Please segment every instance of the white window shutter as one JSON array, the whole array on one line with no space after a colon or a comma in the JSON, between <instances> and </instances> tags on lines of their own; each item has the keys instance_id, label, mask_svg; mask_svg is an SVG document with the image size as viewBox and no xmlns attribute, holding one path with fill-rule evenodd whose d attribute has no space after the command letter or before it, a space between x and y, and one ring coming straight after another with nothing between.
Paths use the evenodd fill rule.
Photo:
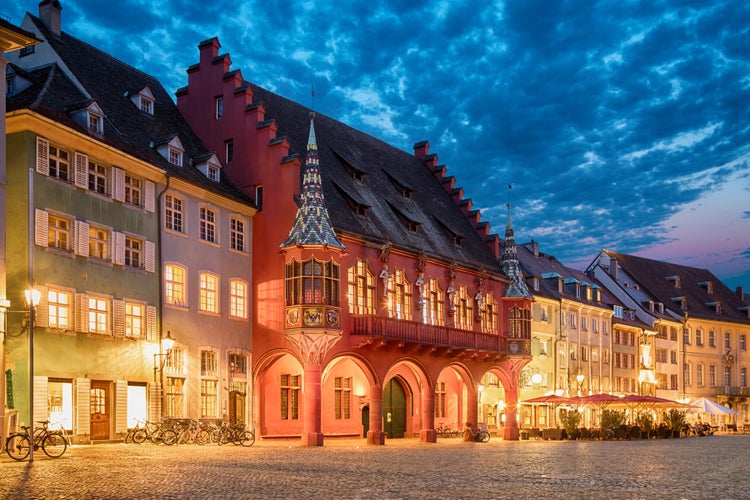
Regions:
<instances>
[{"instance_id":1,"label":"white window shutter","mask_svg":"<svg viewBox=\"0 0 750 500\"><path fill-rule=\"evenodd\" d=\"M74 169L75 167L74 182L75 186L80 188L87 189L88 187L88 165L89 161L87 155L78 152L74 152Z\"/></svg>"},{"instance_id":2,"label":"white window shutter","mask_svg":"<svg viewBox=\"0 0 750 500\"><path fill-rule=\"evenodd\" d=\"M89 257L89 240L90 236L89 231L89 224L85 222L81 221L75 221L75 238L76 236L75 253L80 256Z\"/></svg>"},{"instance_id":3,"label":"white window shutter","mask_svg":"<svg viewBox=\"0 0 750 500\"><path fill-rule=\"evenodd\" d=\"M46 175L49 175L49 142L45 139L41 137L37 137L36 172Z\"/></svg>"},{"instance_id":4,"label":"white window shutter","mask_svg":"<svg viewBox=\"0 0 750 500\"><path fill-rule=\"evenodd\" d=\"M155 306L146 306L146 330L147 340L152 341L156 341L157 323L157 310Z\"/></svg>"},{"instance_id":5,"label":"white window shutter","mask_svg":"<svg viewBox=\"0 0 750 500\"><path fill-rule=\"evenodd\" d=\"M155 243L147 240L145 243L145 270L148 272L154 273L156 264L155 262L156 258L155 247Z\"/></svg>"},{"instance_id":6,"label":"white window shutter","mask_svg":"<svg viewBox=\"0 0 750 500\"><path fill-rule=\"evenodd\" d=\"M35 422L33 422L34 427L36 427L39 420L49 420L48 389L48 378L45 376L34 376L33 379L34 392L33 405Z\"/></svg>"},{"instance_id":7,"label":"white window shutter","mask_svg":"<svg viewBox=\"0 0 750 500\"><path fill-rule=\"evenodd\" d=\"M124 265L125 261L125 234L118 232L113 232L113 245L114 243L113 252L113 263L117 265Z\"/></svg>"},{"instance_id":8,"label":"white window shutter","mask_svg":"<svg viewBox=\"0 0 750 500\"><path fill-rule=\"evenodd\" d=\"M75 327L76 331L85 333L88 332L88 298L87 294L81 293L75 293Z\"/></svg>"},{"instance_id":9,"label":"white window shutter","mask_svg":"<svg viewBox=\"0 0 750 500\"><path fill-rule=\"evenodd\" d=\"M116 299L113 302L113 332L114 336L125 336L125 301Z\"/></svg>"},{"instance_id":10,"label":"white window shutter","mask_svg":"<svg viewBox=\"0 0 750 500\"><path fill-rule=\"evenodd\" d=\"M126 434L128 430L127 425L127 410L128 388L127 380L115 380L115 434Z\"/></svg>"},{"instance_id":11,"label":"white window shutter","mask_svg":"<svg viewBox=\"0 0 750 500\"><path fill-rule=\"evenodd\" d=\"M35 209L35 244L39 246L46 247L48 246L49 239L48 230L48 212L39 209Z\"/></svg>"},{"instance_id":12,"label":"white window shutter","mask_svg":"<svg viewBox=\"0 0 750 500\"><path fill-rule=\"evenodd\" d=\"M40 293L40 301L35 311L35 326L46 328L49 323L49 315L48 292L48 288L44 286L37 286L35 287Z\"/></svg>"},{"instance_id":13,"label":"white window shutter","mask_svg":"<svg viewBox=\"0 0 750 500\"><path fill-rule=\"evenodd\" d=\"M161 420L161 410L162 406L161 399L161 385L156 382L149 382L148 386L149 400L148 417L150 421L155 422Z\"/></svg>"},{"instance_id":14,"label":"white window shutter","mask_svg":"<svg viewBox=\"0 0 750 500\"><path fill-rule=\"evenodd\" d=\"M117 167L113 167L113 178L114 182L113 197L116 201L124 202L125 198L125 171Z\"/></svg>"},{"instance_id":15,"label":"white window shutter","mask_svg":"<svg viewBox=\"0 0 750 500\"><path fill-rule=\"evenodd\" d=\"M144 206L146 211L154 213L155 209L155 186L154 182L145 179L144 184Z\"/></svg>"},{"instance_id":16,"label":"white window shutter","mask_svg":"<svg viewBox=\"0 0 750 500\"><path fill-rule=\"evenodd\" d=\"M75 434L84 435L90 434L90 379L84 378L78 378L75 385L76 397L75 407L76 409L76 428L74 432Z\"/></svg>"}]
</instances>

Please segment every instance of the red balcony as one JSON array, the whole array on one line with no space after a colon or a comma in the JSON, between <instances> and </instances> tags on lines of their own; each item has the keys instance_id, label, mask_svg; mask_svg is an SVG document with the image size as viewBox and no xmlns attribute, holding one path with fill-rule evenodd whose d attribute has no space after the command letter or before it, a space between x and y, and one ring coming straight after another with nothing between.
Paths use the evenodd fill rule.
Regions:
<instances>
[{"instance_id":1,"label":"red balcony","mask_svg":"<svg viewBox=\"0 0 750 500\"><path fill-rule=\"evenodd\" d=\"M508 339L502 336L416 322L377 316L351 316L352 329L351 335L367 337L360 345L370 345L377 341L382 341L379 345L385 346L391 343L399 346L409 344L419 347L428 347L435 351L441 350L449 354L466 353L473 353L489 356L502 356L507 355L530 356L530 339Z\"/></svg>"}]
</instances>

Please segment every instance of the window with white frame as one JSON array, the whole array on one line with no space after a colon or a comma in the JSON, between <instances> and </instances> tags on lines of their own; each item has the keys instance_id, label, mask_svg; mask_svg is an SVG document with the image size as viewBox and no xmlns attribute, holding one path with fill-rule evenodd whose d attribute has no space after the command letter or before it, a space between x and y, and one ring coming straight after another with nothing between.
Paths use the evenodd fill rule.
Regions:
<instances>
[{"instance_id":1,"label":"window with white frame","mask_svg":"<svg viewBox=\"0 0 750 500\"><path fill-rule=\"evenodd\" d=\"M183 219L184 221L184 203L182 199L170 194L165 196L165 228L179 233L184 233Z\"/></svg>"},{"instance_id":2,"label":"window with white frame","mask_svg":"<svg viewBox=\"0 0 750 500\"><path fill-rule=\"evenodd\" d=\"M705 385L703 364L697 364L696 367L696 382L697 386L702 387Z\"/></svg>"},{"instance_id":3,"label":"window with white frame","mask_svg":"<svg viewBox=\"0 0 750 500\"><path fill-rule=\"evenodd\" d=\"M105 298L90 296L88 296L88 332L91 333L105 334L109 333L109 325L110 311L109 300Z\"/></svg>"},{"instance_id":4,"label":"window with white frame","mask_svg":"<svg viewBox=\"0 0 750 500\"><path fill-rule=\"evenodd\" d=\"M236 318L247 319L248 314L248 310L247 306L248 302L248 287L246 282L239 280L233 278L230 282L230 316Z\"/></svg>"},{"instance_id":5,"label":"window with white frame","mask_svg":"<svg viewBox=\"0 0 750 500\"><path fill-rule=\"evenodd\" d=\"M218 313L218 276L206 272L200 273L199 280L199 309L205 312Z\"/></svg>"},{"instance_id":6,"label":"window with white frame","mask_svg":"<svg viewBox=\"0 0 750 500\"><path fill-rule=\"evenodd\" d=\"M48 234L48 246L54 248L61 250L68 251L72 251L72 219L52 214L48 214L47 228Z\"/></svg>"},{"instance_id":7,"label":"window with white frame","mask_svg":"<svg viewBox=\"0 0 750 500\"><path fill-rule=\"evenodd\" d=\"M216 223L216 213L212 210L202 206L199 211L199 238L204 241L212 243L217 243L216 230L215 231Z\"/></svg>"},{"instance_id":8,"label":"window with white frame","mask_svg":"<svg viewBox=\"0 0 750 500\"><path fill-rule=\"evenodd\" d=\"M217 182L220 180L220 169L216 166L208 164L207 169L207 175L208 179Z\"/></svg>"},{"instance_id":9,"label":"window with white frame","mask_svg":"<svg viewBox=\"0 0 750 500\"><path fill-rule=\"evenodd\" d=\"M89 160L88 165L88 190L103 195L107 195L108 179L108 172L106 167Z\"/></svg>"},{"instance_id":10,"label":"window with white frame","mask_svg":"<svg viewBox=\"0 0 750 500\"><path fill-rule=\"evenodd\" d=\"M143 256L144 244L143 240L126 235L125 240L125 265L134 268L142 268L144 264Z\"/></svg>"},{"instance_id":11,"label":"window with white frame","mask_svg":"<svg viewBox=\"0 0 750 500\"><path fill-rule=\"evenodd\" d=\"M713 365L709 365L709 386L711 387L715 387L716 385L716 365L711 364Z\"/></svg>"},{"instance_id":12,"label":"window with white frame","mask_svg":"<svg viewBox=\"0 0 750 500\"><path fill-rule=\"evenodd\" d=\"M142 96L140 98L140 110L150 115L154 115L154 102L152 99Z\"/></svg>"},{"instance_id":13,"label":"window with white frame","mask_svg":"<svg viewBox=\"0 0 750 500\"><path fill-rule=\"evenodd\" d=\"M724 348L727 350L731 349L731 335L729 332L725 332L724 337Z\"/></svg>"},{"instance_id":14,"label":"window with white frame","mask_svg":"<svg viewBox=\"0 0 750 500\"><path fill-rule=\"evenodd\" d=\"M201 350L201 376L214 377L218 375L218 357L216 352L212 350Z\"/></svg>"},{"instance_id":15,"label":"window with white frame","mask_svg":"<svg viewBox=\"0 0 750 500\"><path fill-rule=\"evenodd\" d=\"M434 398L435 402L434 407L434 417L439 418L446 418L446 386L445 382L437 382L435 388L435 394Z\"/></svg>"},{"instance_id":16,"label":"window with white frame","mask_svg":"<svg viewBox=\"0 0 750 500\"><path fill-rule=\"evenodd\" d=\"M165 407L164 411L166 416L174 418L183 416L184 410L184 387L185 379L176 377L167 377L166 381L165 400ZM174 347L170 353L170 354L175 351Z\"/></svg>"},{"instance_id":17,"label":"window with white frame","mask_svg":"<svg viewBox=\"0 0 750 500\"><path fill-rule=\"evenodd\" d=\"M247 358L244 354L238 353L229 353L228 359L229 365L229 372L232 378L245 378L247 375Z\"/></svg>"},{"instance_id":18,"label":"window with white frame","mask_svg":"<svg viewBox=\"0 0 750 500\"><path fill-rule=\"evenodd\" d=\"M571 313L569 319L570 320L569 324L570 328L574 328L573 329L577 328L577 318L575 314L573 313Z\"/></svg>"},{"instance_id":19,"label":"window with white frame","mask_svg":"<svg viewBox=\"0 0 750 500\"><path fill-rule=\"evenodd\" d=\"M69 182L70 180L70 155L68 151L61 149L54 145L50 144L48 148L48 160L49 168L48 175L51 177L56 178L62 181Z\"/></svg>"},{"instance_id":20,"label":"window with white frame","mask_svg":"<svg viewBox=\"0 0 750 500\"><path fill-rule=\"evenodd\" d=\"M172 264L165 265L165 303L170 305L187 306L186 285L187 273L186 269L180 266Z\"/></svg>"},{"instance_id":21,"label":"window with white frame","mask_svg":"<svg viewBox=\"0 0 750 500\"><path fill-rule=\"evenodd\" d=\"M200 379L201 391L200 398L201 418L218 418L218 381L214 379Z\"/></svg>"},{"instance_id":22,"label":"window with white frame","mask_svg":"<svg viewBox=\"0 0 750 500\"><path fill-rule=\"evenodd\" d=\"M588 322L586 317L581 317L581 329L583 330L587 330L588 328Z\"/></svg>"},{"instance_id":23,"label":"window with white frame","mask_svg":"<svg viewBox=\"0 0 750 500\"><path fill-rule=\"evenodd\" d=\"M739 337L739 344L740 350L745 351L747 350L747 335L742 333Z\"/></svg>"},{"instance_id":24,"label":"window with white frame","mask_svg":"<svg viewBox=\"0 0 750 500\"><path fill-rule=\"evenodd\" d=\"M245 222L237 217L232 217L230 221L230 249L242 252L246 251Z\"/></svg>"},{"instance_id":25,"label":"window with white frame","mask_svg":"<svg viewBox=\"0 0 750 500\"><path fill-rule=\"evenodd\" d=\"M713 330L709 330L708 337L708 341L709 347L716 347L716 342L715 333Z\"/></svg>"},{"instance_id":26,"label":"window with white frame","mask_svg":"<svg viewBox=\"0 0 750 500\"><path fill-rule=\"evenodd\" d=\"M142 182L141 180L126 173L125 176L125 203L138 207L142 206Z\"/></svg>"},{"instance_id":27,"label":"window with white frame","mask_svg":"<svg viewBox=\"0 0 750 500\"><path fill-rule=\"evenodd\" d=\"M107 229L89 225L89 256L101 260L110 260L110 231Z\"/></svg>"},{"instance_id":28,"label":"window with white frame","mask_svg":"<svg viewBox=\"0 0 750 500\"><path fill-rule=\"evenodd\" d=\"M72 322L72 293L53 289L49 289L47 293L48 324L49 328L66 330L70 329Z\"/></svg>"},{"instance_id":29,"label":"window with white frame","mask_svg":"<svg viewBox=\"0 0 750 500\"><path fill-rule=\"evenodd\" d=\"M183 152L177 149L173 148L169 148L168 153L168 160L171 164L182 167L183 157Z\"/></svg>"},{"instance_id":30,"label":"window with white frame","mask_svg":"<svg viewBox=\"0 0 750 500\"><path fill-rule=\"evenodd\" d=\"M747 388L745 387L749 386L747 384L748 380L747 375L747 368L743 366L740 370L740 381L741 387Z\"/></svg>"},{"instance_id":31,"label":"window with white frame","mask_svg":"<svg viewBox=\"0 0 750 500\"><path fill-rule=\"evenodd\" d=\"M138 338L145 338L146 334L146 316L145 312L146 308L144 304L132 302L125 301L125 334L127 337Z\"/></svg>"},{"instance_id":32,"label":"window with white frame","mask_svg":"<svg viewBox=\"0 0 750 500\"><path fill-rule=\"evenodd\" d=\"M730 366L725 366L724 369L724 385L728 387L732 386L732 370Z\"/></svg>"},{"instance_id":33,"label":"window with white frame","mask_svg":"<svg viewBox=\"0 0 750 500\"><path fill-rule=\"evenodd\" d=\"M103 134L103 121L104 121L102 116L89 110L88 113L88 128L91 133L99 135Z\"/></svg>"}]
</instances>

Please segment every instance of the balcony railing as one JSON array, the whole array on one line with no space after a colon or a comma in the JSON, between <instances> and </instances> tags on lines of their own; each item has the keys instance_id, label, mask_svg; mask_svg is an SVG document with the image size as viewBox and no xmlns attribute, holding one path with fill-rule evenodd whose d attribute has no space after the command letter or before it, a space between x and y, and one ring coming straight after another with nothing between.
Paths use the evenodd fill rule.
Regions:
<instances>
[{"instance_id":1,"label":"balcony railing","mask_svg":"<svg viewBox=\"0 0 750 500\"><path fill-rule=\"evenodd\" d=\"M717 395L732 396L750 396L750 388L741 386L717 386Z\"/></svg>"},{"instance_id":2,"label":"balcony railing","mask_svg":"<svg viewBox=\"0 0 750 500\"><path fill-rule=\"evenodd\" d=\"M496 353L530 356L530 339L508 339L504 336L482 333L442 326L429 325L424 323L384 317L363 315L359 316L351 316L352 324L352 335L359 335L386 340L390 340L439 347Z\"/></svg>"}]
</instances>

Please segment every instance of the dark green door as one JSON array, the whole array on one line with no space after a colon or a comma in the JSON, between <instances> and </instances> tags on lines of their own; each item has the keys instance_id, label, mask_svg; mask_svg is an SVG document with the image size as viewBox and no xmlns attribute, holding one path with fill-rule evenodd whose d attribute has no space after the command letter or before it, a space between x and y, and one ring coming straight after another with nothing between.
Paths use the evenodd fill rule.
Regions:
<instances>
[{"instance_id":1,"label":"dark green door","mask_svg":"<svg viewBox=\"0 0 750 500\"><path fill-rule=\"evenodd\" d=\"M403 438L406 430L406 395L403 387L397 379L391 379L385 386L383 394L383 411L384 431L389 438Z\"/></svg>"}]
</instances>

